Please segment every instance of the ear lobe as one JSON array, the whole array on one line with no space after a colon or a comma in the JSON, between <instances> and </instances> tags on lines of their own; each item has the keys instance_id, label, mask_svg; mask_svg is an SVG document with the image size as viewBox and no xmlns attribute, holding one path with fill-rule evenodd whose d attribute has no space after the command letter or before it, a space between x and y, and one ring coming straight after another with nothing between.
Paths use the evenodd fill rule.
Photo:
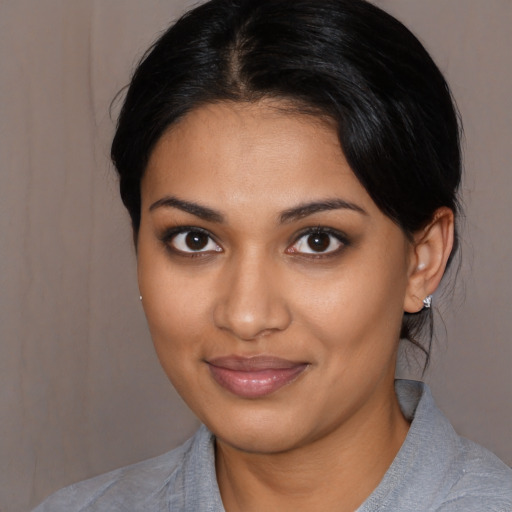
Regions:
<instances>
[{"instance_id":1,"label":"ear lobe","mask_svg":"<svg viewBox=\"0 0 512 512\"><path fill-rule=\"evenodd\" d=\"M452 210L446 207L440 207L434 214L429 224L414 235L408 282L404 304L404 311L411 313L419 312L423 307L423 300L436 290L444 274L449 256L453 247L454 233L454 214Z\"/></svg>"}]
</instances>

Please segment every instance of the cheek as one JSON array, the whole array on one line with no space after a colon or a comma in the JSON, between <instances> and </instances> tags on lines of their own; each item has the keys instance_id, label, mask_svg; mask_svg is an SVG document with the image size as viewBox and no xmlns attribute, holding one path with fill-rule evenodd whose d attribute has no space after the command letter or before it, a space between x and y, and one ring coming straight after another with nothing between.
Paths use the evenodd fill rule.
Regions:
<instances>
[{"instance_id":1,"label":"cheek","mask_svg":"<svg viewBox=\"0 0 512 512\"><path fill-rule=\"evenodd\" d=\"M149 327L157 350L164 349L191 349L193 345L188 341L199 337L204 328L205 320L210 316L208 310L208 300L204 293L201 293L201 288L194 287L194 280L169 277L156 275L155 279L149 278L143 280L141 293L149 299L143 299L143 304Z\"/></svg>"},{"instance_id":2,"label":"cheek","mask_svg":"<svg viewBox=\"0 0 512 512\"><path fill-rule=\"evenodd\" d=\"M336 270L323 275L296 280L289 294L295 302L296 318L304 328L314 332L316 337L337 348L338 352L348 350L360 351L367 345L370 350L388 341L387 347L396 343L400 328L403 312L403 303L406 287L406 266L399 264L403 260L403 253L390 254L386 251L374 252L366 254L360 252L349 258Z\"/></svg>"},{"instance_id":3,"label":"cheek","mask_svg":"<svg viewBox=\"0 0 512 512\"><path fill-rule=\"evenodd\" d=\"M207 316L202 303L197 298L190 286L183 286L179 279L155 278L143 273L143 289L149 300L143 299L143 305L155 350L162 367L175 388L194 411L193 401L189 395L193 398L198 391L197 386L201 384L197 379L198 366L204 355L201 351L202 344L201 340L206 338L204 330L204 320Z\"/></svg>"},{"instance_id":4,"label":"cheek","mask_svg":"<svg viewBox=\"0 0 512 512\"><path fill-rule=\"evenodd\" d=\"M162 357L169 353L179 354L182 350L189 350L194 346L186 341L197 334L199 327L198 319L205 317L204 312L206 307L204 293L198 285L198 278L188 278L171 267L168 257L164 249L160 247L158 241L153 241L141 231L138 254L138 274L139 288L143 298L142 302L153 341L158 354L163 364L174 361L175 357Z\"/></svg>"}]
</instances>

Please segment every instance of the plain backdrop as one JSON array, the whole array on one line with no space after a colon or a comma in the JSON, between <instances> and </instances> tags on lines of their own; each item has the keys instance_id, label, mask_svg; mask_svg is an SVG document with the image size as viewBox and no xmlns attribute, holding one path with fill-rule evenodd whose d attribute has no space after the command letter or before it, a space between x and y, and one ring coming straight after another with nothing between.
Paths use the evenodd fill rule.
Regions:
<instances>
[{"instance_id":1,"label":"plain backdrop","mask_svg":"<svg viewBox=\"0 0 512 512\"><path fill-rule=\"evenodd\" d=\"M114 124L108 110L115 95L127 82L136 62L155 37L187 6L187 1L173 0L0 0L0 511L25 512L50 493L66 484L170 450L192 433L198 424L168 383L156 360L139 303L129 222L118 198L116 177L107 158ZM426 376L440 405L460 433L486 446L512 465L512 372L511 317L512 233L510 228L512 185L512 65L512 0L381 0L377 3L399 17L421 38L447 76L459 104L465 125L466 173L463 190L466 215L463 232L463 261L455 293L436 296L441 308L432 366ZM402 367L399 374L419 377L418 369Z\"/></svg>"}]
</instances>

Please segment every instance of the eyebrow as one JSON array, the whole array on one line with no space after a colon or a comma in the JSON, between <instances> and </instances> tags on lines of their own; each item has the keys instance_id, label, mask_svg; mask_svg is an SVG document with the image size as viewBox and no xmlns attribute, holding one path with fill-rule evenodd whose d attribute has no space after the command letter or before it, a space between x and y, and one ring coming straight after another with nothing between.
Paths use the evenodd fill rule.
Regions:
<instances>
[{"instance_id":1,"label":"eyebrow","mask_svg":"<svg viewBox=\"0 0 512 512\"><path fill-rule=\"evenodd\" d=\"M292 208L283 211L279 217L280 224L287 223L304 218L319 212L344 209L357 212L364 215L368 215L366 211L356 204L340 199L329 199L327 200L304 203ZM198 217L206 221L217 223L223 223L225 219L221 213L213 209L201 205L197 203L179 199L173 196L167 196L155 201L149 208L149 212L159 208L175 208Z\"/></svg>"},{"instance_id":2,"label":"eyebrow","mask_svg":"<svg viewBox=\"0 0 512 512\"><path fill-rule=\"evenodd\" d=\"M345 209L357 212L364 215L368 215L364 209L353 203L340 199L330 199L322 201L317 201L309 203L305 203L284 211L280 216L280 223L286 223L301 219L319 212L342 209Z\"/></svg>"},{"instance_id":3,"label":"eyebrow","mask_svg":"<svg viewBox=\"0 0 512 512\"><path fill-rule=\"evenodd\" d=\"M182 200L172 196L167 196L160 199L154 203L149 207L149 212L162 207L169 208L176 208L210 222L220 223L224 222L224 218L222 214L212 209L193 202Z\"/></svg>"}]
</instances>

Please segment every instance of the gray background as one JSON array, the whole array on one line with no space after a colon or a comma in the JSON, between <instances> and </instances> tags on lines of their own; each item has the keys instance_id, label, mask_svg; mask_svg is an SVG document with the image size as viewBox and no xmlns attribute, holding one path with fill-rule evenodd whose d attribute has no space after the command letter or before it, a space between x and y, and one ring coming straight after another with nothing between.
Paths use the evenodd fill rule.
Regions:
<instances>
[{"instance_id":1,"label":"gray background","mask_svg":"<svg viewBox=\"0 0 512 512\"><path fill-rule=\"evenodd\" d=\"M113 95L126 83L136 61L156 36L188 3L178 0L0 0L0 511L9 512L25 511L52 491L74 481L169 450L195 430L196 422L172 389L156 361L139 303L128 219L118 199L116 179L107 158L113 127L108 111ZM438 401L460 432L490 448L512 465L512 386L511 309L512 241L510 223L512 132L511 0L379 0L379 4L395 14L419 35L448 77L464 117L467 144L464 195L467 216L464 227L463 262L455 294L445 296L433 365L426 377ZM401 375L418 375L417 371L402 369Z\"/></svg>"}]
</instances>

